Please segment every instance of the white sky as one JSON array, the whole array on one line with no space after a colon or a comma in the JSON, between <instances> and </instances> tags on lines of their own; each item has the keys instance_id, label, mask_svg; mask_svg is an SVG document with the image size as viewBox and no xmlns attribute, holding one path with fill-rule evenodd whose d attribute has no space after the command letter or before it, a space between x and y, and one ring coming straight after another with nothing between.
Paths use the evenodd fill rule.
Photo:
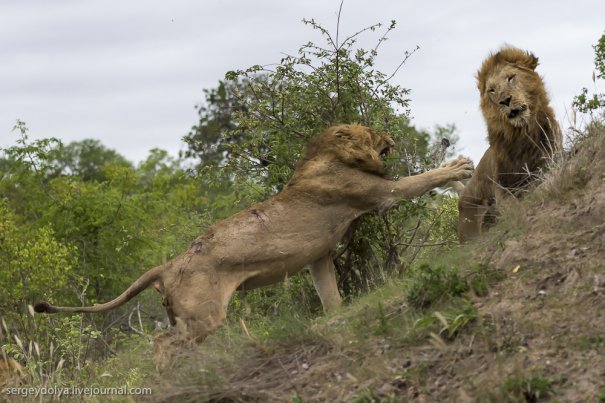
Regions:
<instances>
[{"instance_id":1,"label":"white sky","mask_svg":"<svg viewBox=\"0 0 605 403\"><path fill-rule=\"evenodd\" d=\"M164 149L175 155L184 147L181 139L198 120L194 106L203 99L202 89L215 87L228 70L278 62L284 53L295 54L300 46L310 40L323 44L319 35L300 22L304 18L313 18L330 30L335 30L340 0L305 1L243 0L202 1L188 0L159 1L129 0L82 1L64 0L1 0L0 12L0 147L14 144L17 134L11 131L17 118L27 122L31 138L57 137L66 142L94 137L135 163L144 159L152 148ZM421 46L392 81L411 89L413 123L418 127L430 129L437 124L453 123L457 126L462 151L477 161L487 146L484 124L479 109L474 74L487 54L506 43L533 51L540 59L538 70L543 77L551 95L553 106L563 127L570 126L570 102L582 87L594 88L591 78L594 54L592 47L605 30L605 1L479 1L439 1L345 0L341 20L341 37L378 22L397 20L398 26L381 48L378 67L388 75L397 67L405 51ZM366 36L368 48L376 43L377 33Z\"/></svg>"}]
</instances>

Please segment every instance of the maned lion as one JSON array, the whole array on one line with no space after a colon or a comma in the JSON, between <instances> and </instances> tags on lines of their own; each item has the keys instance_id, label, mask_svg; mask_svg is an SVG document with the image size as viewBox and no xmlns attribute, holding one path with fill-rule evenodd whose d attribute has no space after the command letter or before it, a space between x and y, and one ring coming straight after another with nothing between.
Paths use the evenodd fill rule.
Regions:
<instances>
[{"instance_id":1,"label":"maned lion","mask_svg":"<svg viewBox=\"0 0 605 403\"><path fill-rule=\"evenodd\" d=\"M539 59L529 52L510 47L505 47L496 53L489 56L483 63L477 74L477 83L480 94L480 105L487 125L489 146L478 165L476 172L465 187L459 182L454 186L460 195L459 202L459 221L458 230L460 241L464 242L481 235L486 223L493 214L495 205L500 198L510 195L519 197L547 162L562 145L562 135L549 101L542 79L535 71Z\"/></svg>"},{"instance_id":2,"label":"maned lion","mask_svg":"<svg viewBox=\"0 0 605 403\"><path fill-rule=\"evenodd\" d=\"M384 165L380 156L388 153L394 145L392 138L359 125L339 125L329 128L310 142L291 179L280 193L265 201L252 206L214 225L192 242L185 252L164 264L150 270L137 279L126 291L110 302L88 307L60 307L41 302L35 305L35 312L103 312L120 306L148 287L153 285L162 295L172 328L155 338L162 344L176 332L179 340L200 342L224 320L229 299L239 287L247 290L281 281L309 265L313 283L326 310L336 307L341 303L331 253L353 220L370 211L387 209L402 199L412 198L451 181L470 177L473 171L472 162L464 158L459 158L428 172L394 181L386 178Z\"/></svg>"}]
</instances>

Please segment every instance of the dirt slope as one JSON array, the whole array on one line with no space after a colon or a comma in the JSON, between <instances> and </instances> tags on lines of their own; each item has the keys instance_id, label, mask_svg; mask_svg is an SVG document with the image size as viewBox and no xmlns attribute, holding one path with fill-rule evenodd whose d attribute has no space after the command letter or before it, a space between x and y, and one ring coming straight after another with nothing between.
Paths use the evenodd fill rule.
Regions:
<instances>
[{"instance_id":1,"label":"dirt slope","mask_svg":"<svg viewBox=\"0 0 605 403\"><path fill-rule=\"evenodd\" d=\"M446 318L438 312L412 312L406 301L406 296L391 289L314 324L312 328L273 345L246 339L227 344L223 341L208 341L189 368L194 377L183 380L181 368L179 378L165 374L154 381L164 391L154 399L208 401L424 401L428 402L445 401L534 401L605 402L605 132L601 130L583 141L573 155L548 178L542 186L520 203L515 202L502 213L501 224L492 230L488 240L471 245L465 261L456 263L466 267L478 264L493 275L485 292L465 294L471 303L472 320L451 334L439 330L439 321L447 325L463 318L463 314ZM414 331L426 317L438 318L426 331ZM218 350L228 350L232 361L228 363Z\"/></svg>"}]
</instances>

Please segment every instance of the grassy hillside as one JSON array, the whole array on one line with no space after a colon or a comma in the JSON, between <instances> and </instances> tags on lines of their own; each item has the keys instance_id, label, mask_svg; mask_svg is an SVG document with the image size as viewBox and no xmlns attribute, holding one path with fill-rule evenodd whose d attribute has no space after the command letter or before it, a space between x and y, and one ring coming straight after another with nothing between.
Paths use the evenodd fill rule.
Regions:
<instances>
[{"instance_id":1,"label":"grassy hillside","mask_svg":"<svg viewBox=\"0 0 605 403\"><path fill-rule=\"evenodd\" d=\"M140 342L100 367L93 367L88 376L100 385L111 386L130 378L132 385L153 387L153 401L408 401L491 401L495 402L540 401L605 401L605 129L597 124L577 140L572 150L554 166L541 185L521 201L512 201L502 209L500 222L483 241L461 247L449 255L431 259L380 289L331 314L312 319L293 306L290 314L266 319L261 323L231 322L200 346L181 356L173 368L157 374L153 368L151 346Z\"/></svg>"},{"instance_id":2,"label":"grassy hillside","mask_svg":"<svg viewBox=\"0 0 605 403\"><path fill-rule=\"evenodd\" d=\"M154 369L152 345L139 336L123 342L128 346L106 362L85 364L81 370L45 369L30 368L29 386L124 387L151 387L152 397L115 395L77 398L86 401L141 401L324 401L383 402L398 401L490 401L494 402L543 401L605 401L605 130L602 125L593 125L561 160L555 162L540 186L521 201L512 200L501 209L500 223L490 231L486 239L425 260L385 286L328 315L314 315L304 304L294 305L278 314L245 321L232 319L202 345L182 353L172 368L159 372Z\"/></svg>"}]
</instances>

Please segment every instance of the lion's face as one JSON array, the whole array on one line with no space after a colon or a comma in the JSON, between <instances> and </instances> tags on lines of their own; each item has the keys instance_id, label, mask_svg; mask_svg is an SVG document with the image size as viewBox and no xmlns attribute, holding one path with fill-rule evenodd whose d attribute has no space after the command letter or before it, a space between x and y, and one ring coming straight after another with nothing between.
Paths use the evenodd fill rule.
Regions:
<instances>
[{"instance_id":1,"label":"lion's face","mask_svg":"<svg viewBox=\"0 0 605 403\"><path fill-rule=\"evenodd\" d=\"M341 125L335 127L333 135L340 140L341 146L345 144L347 145L343 148L348 148L352 145L367 150L373 149L378 156L386 156L392 150L395 145L395 143L391 136L382 133L378 133L367 127L359 125Z\"/></svg>"},{"instance_id":2,"label":"lion's face","mask_svg":"<svg viewBox=\"0 0 605 403\"><path fill-rule=\"evenodd\" d=\"M306 153L299 163L294 179L303 174L303 166L307 166L312 161L318 158L325 158L338 161L350 167L380 175L386 175L384 162L381 157L385 156L394 148L395 142L391 137L385 134L378 133L367 127L356 124L344 124L331 127L315 138L307 146Z\"/></svg>"},{"instance_id":3,"label":"lion's face","mask_svg":"<svg viewBox=\"0 0 605 403\"><path fill-rule=\"evenodd\" d=\"M487 79L484 97L487 97L491 107L500 116L501 120L505 121L516 127L524 126L528 124L532 111L531 105L532 103L527 91L528 72L511 65L504 65L492 73Z\"/></svg>"},{"instance_id":4,"label":"lion's face","mask_svg":"<svg viewBox=\"0 0 605 403\"><path fill-rule=\"evenodd\" d=\"M381 158L387 155L393 148L395 144L394 140L386 134L378 133L367 127L355 124L351 125L340 125L334 127L323 135L333 139L329 142L333 146L340 161L350 166L369 172L384 174L385 167Z\"/></svg>"},{"instance_id":5,"label":"lion's face","mask_svg":"<svg viewBox=\"0 0 605 403\"><path fill-rule=\"evenodd\" d=\"M506 48L485 60L477 75L478 85L481 97L481 107L487 121L498 121L502 124L518 127L523 127L528 125L534 112L536 100L536 94L539 90L543 91L543 85L539 76L534 70L538 64L538 60L533 54L514 48Z\"/></svg>"}]
</instances>

